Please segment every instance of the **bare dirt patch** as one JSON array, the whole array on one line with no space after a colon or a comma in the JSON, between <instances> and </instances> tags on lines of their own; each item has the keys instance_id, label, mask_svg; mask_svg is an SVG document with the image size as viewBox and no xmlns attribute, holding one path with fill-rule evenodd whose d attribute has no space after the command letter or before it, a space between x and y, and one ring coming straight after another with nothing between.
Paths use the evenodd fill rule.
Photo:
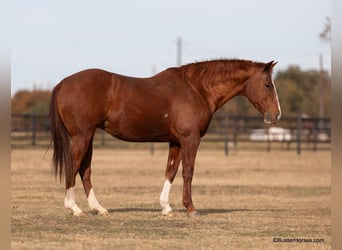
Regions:
<instances>
[{"instance_id":1,"label":"bare dirt patch","mask_svg":"<svg viewBox=\"0 0 342 250\"><path fill-rule=\"evenodd\" d=\"M110 212L108 216L102 217L89 211L81 182L77 179L76 200L85 213L84 217L73 217L71 212L63 207L64 185L56 182L51 171L51 151L45 154L45 150L35 149L16 150L12 151L11 203L12 207L12 249L174 249L218 249L255 248L262 249L294 247L298 249L331 249L331 211L330 152L306 152L299 156L292 152L280 151L268 152L237 151L225 158L223 151L207 150L199 150L197 159L193 184L193 197L194 203L201 215L200 220L192 220L187 217L181 201L182 189L181 168L172 187L170 200L175 213L174 217L162 217L158 199L163 185L167 151L158 149L152 157L147 150L95 149L93 161L93 184L98 199ZM323 239L320 243L305 243L299 239ZM298 239L296 242L283 242L287 239Z\"/></svg>"}]
</instances>

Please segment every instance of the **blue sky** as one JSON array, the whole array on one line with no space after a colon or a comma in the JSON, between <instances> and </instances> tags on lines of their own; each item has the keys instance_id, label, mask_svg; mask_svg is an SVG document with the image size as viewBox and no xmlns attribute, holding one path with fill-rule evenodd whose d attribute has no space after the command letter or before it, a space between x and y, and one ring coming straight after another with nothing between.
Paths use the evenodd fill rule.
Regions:
<instances>
[{"instance_id":1,"label":"blue sky","mask_svg":"<svg viewBox=\"0 0 342 250\"><path fill-rule=\"evenodd\" d=\"M320 41L319 34L323 29L327 16L331 16L331 2L326 0L289 0L285 1L263 0L244 0L238 1L216 0L174 0L170 1L156 0L92 0L61 0L57 1L35 0L13 0L11 8L11 89L12 96L18 89L30 89L34 87L50 89L66 76L83 69L95 67L126 75L144 77L176 65L177 38L182 36L183 46L182 64L202 60L222 58L236 58L262 61L279 60L276 70L284 69L291 65L297 65L304 69L318 69L318 55L322 53L324 60L324 68L330 70L331 57L329 44Z\"/></svg>"}]
</instances>

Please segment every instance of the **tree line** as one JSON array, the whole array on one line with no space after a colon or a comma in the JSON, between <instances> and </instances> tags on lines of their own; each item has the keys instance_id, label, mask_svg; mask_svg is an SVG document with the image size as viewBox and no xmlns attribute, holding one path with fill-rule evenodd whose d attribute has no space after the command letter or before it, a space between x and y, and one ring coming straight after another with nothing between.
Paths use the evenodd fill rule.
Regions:
<instances>
[{"instance_id":1,"label":"tree line","mask_svg":"<svg viewBox=\"0 0 342 250\"><path fill-rule=\"evenodd\" d=\"M328 72L315 70L303 71L299 66L289 66L286 70L278 71L275 75L274 79L276 84L280 103L282 110L283 116L296 116L300 115L315 116L319 116L320 105L324 105L323 106L323 112L325 117L331 117L331 78ZM21 114L48 114L51 92L52 91L35 89L31 91L27 90L19 90L12 98L11 103L12 113ZM257 115L258 111L250 104L245 97L237 96L225 105L218 111L222 114L235 115ZM320 104L320 97L324 101Z\"/></svg>"}]
</instances>

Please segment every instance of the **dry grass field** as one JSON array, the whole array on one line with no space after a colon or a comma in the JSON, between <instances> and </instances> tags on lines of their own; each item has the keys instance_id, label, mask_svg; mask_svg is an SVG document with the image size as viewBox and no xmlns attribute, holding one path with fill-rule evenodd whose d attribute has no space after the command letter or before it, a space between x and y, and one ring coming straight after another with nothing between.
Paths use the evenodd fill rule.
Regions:
<instances>
[{"instance_id":1,"label":"dry grass field","mask_svg":"<svg viewBox=\"0 0 342 250\"><path fill-rule=\"evenodd\" d=\"M198 153L193 184L193 201L201 215L199 220L188 218L182 205L182 179L180 170L171 191L170 198L171 204L175 212L173 217L162 217L159 202L159 197L164 181L164 173L167 156L167 150L157 150L153 156L146 150L95 149L93 161L93 184L98 199L110 212L108 216L102 217L89 211L81 182L77 178L76 200L85 213L83 217L73 217L71 212L63 207L64 185L55 181L50 165L52 152L40 149L13 149L12 154L11 201L12 211L12 249L279 249L331 249L331 211L330 152L303 152L300 157L293 151L274 151L269 153L253 151L234 151L227 157L220 151L202 149ZM321 242L309 243L302 239L310 240L321 239ZM280 240L297 242L274 242Z\"/></svg>"}]
</instances>

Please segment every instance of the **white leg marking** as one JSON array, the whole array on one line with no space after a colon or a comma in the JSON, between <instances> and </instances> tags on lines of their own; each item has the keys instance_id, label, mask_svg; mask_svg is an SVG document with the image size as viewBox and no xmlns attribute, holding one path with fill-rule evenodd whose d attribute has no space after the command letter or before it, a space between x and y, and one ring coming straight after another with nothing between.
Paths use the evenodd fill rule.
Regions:
<instances>
[{"instance_id":1,"label":"white leg marking","mask_svg":"<svg viewBox=\"0 0 342 250\"><path fill-rule=\"evenodd\" d=\"M74 188L76 187L72 187L68 189L67 188L64 203L65 207L73 210L73 214L76 216L78 216L82 214L82 210L78 207L75 201Z\"/></svg>"},{"instance_id":2,"label":"white leg marking","mask_svg":"<svg viewBox=\"0 0 342 250\"><path fill-rule=\"evenodd\" d=\"M162 207L162 215L166 215L170 212L172 211L172 210L169 204L169 195L171 187L171 184L169 180L166 180L164 184L164 186L160 196L160 204Z\"/></svg>"},{"instance_id":3,"label":"white leg marking","mask_svg":"<svg viewBox=\"0 0 342 250\"><path fill-rule=\"evenodd\" d=\"M108 214L108 210L102 207L97 200L93 189L91 187L88 197L88 204L91 210L96 210L100 213L98 214L104 215Z\"/></svg>"}]
</instances>

